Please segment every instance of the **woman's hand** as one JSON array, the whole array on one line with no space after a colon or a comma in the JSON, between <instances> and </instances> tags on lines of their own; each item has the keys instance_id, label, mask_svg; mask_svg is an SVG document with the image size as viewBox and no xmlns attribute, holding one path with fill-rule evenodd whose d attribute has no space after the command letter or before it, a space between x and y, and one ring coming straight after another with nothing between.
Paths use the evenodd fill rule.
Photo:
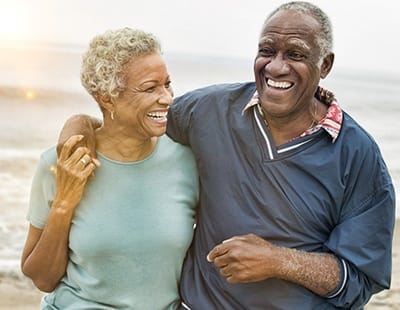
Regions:
<instances>
[{"instance_id":1,"label":"woman's hand","mask_svg":"<svg viewBox=\"0 0 400 310\"><path fill-rule=\"evenodd\" d=\"M85 147L75 147L83 138L82 134L72 136L66 141L61 150L57 161L56 174L56 193L53 204L65 208L76 208L82 198L85 186L90 176L92 176L94 171L100 164L98 160L90 155L89 149Z\"/></svg>"}]
</instances>

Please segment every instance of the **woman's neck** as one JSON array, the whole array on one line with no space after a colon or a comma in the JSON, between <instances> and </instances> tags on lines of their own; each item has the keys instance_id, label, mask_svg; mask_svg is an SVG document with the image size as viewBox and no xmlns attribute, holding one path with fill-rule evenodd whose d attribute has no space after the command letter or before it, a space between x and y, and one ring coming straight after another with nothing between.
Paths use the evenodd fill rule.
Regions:
<instances>
[{"instance_id":1,"label":"woman's neck","mask_svg":"<svg viewBox=\"0 0 400 310\"><path fill-rule=\"evenodd\" d=\"M154 151L158 138L159 137L153 137L146 139L140 139L133 137L128 137L124 135L120 134L116 134L108 131L101 127L96 132L96 142L97 150L106 157L116 161L127 162L131 162L138 161L142 160L146 158Z\"/></svg>"}]
</instances>

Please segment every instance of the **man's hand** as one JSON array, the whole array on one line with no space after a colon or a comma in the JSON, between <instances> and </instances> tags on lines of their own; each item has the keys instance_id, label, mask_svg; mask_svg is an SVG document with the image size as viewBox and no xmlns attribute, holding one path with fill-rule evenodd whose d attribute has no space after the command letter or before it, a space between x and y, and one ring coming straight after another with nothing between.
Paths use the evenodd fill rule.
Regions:
<instances>
[{"instance_id":1,"label":"man's hand","mask_svg":"<svg viewBox=\"0 0 400 310\"><path fill-rule=\"evenodd\" d=\"M229 283L240 283L255 282L275 278L285 280L302 286L321 296L324 296L336 288L339 282L340 271L338 261L332 253L319 253L307 252L275 245L254 234L247 234L249 235L236 236L226 240L212 249L207 256L207 260L219 268L221 275L225 277Z\"/></svg>"},{"instance_id":2,"label":"man's hand","mask_svg":"<svg viewBox=\"0 0 400 310\"><path fill-rule=\"evenodd\" d=\"M229 283L238 283L255 282L267 279L275 276L275 269L279 264L277 257L280 248L253 234L247 234L249 235L237 236L226 240L212 249L207 256L207 260L215 264L220 270L221 275L225 277Z\"/></svg>"}]
</instances>

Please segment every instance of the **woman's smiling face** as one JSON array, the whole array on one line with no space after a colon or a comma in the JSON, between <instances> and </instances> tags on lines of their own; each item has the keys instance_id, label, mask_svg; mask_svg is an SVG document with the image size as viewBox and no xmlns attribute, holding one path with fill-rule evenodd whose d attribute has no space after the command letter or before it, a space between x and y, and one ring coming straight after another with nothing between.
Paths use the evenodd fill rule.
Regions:
<instances>
[{"instance_id":1,"label":"woman's smiling face","mask_svg":"<svg viewBox=\"0 0 400 310\"><path fill-rule=\"evenodd\" d=\"M120 126L141 138L145 138L162 135L166 132L167 114L168 110L173 101L173 93L170 79L165 62L159 53L152 54L138 57L131 60L126 67L126 88L114 102L115 107L114 114L114 121Z\"/></svg>"}]
</instances>

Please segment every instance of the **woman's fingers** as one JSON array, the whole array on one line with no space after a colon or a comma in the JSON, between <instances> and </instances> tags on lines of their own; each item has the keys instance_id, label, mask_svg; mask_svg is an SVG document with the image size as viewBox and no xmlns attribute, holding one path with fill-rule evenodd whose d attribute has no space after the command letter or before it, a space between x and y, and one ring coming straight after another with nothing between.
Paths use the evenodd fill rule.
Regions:
<instances>
[{"instance_id":1,"label":"woman's fingers","mask_svg":"<svg viewBox=\"0 0 400 310\"><path fill-rule=\"evenodd\" d=\"M70 157L73 152L74 148L78 142L82 140L84 136L80 135L75 135L73 136L72 136L66 141L61 150L59 158L60 160L64 161L68 158Z\"/></svg>"},{"instance_id":2,"label":"woman's fingers","mask_svg":"<svg viewBox=\"0 0 400 310\"><path fill-rule=\"evenodd\" d=\"M79 159L79 163L84 167L85 167L91 162L91 158L90 155L86 154L85 154Z\"/></svg>"},{"instance_id":3,"label":"woman's fingers","mask_svg":"<svg viewBox=\"0 0 400 310\"><path fill-rule=\"evenodd\" d=\"M82 175L81 171L90 165L90 169L88 169L92 171L100 166L100 161L96 158L92 157L89 152L89 149L85 147L75 147L79 141L79 136L74 136L67 140L62 149L59 157L57 163L57 167L53 166L50 167L50 171L55 175L57 174L57 170L62 170L66 172L75 173Z\"/></svg>"},{"instance_id":4,"label":"woman's fingers","mask_svg":"<svg viewBox=\"0 0 400 310\"><path fill-rule=\"evenodd\" d=\"M88 179L95 174L94 173L94 172L97 167L93 162L90 162L90 163L86 165L83 169L83 172L86 178Z\"/></svg>"}]
</instances>

